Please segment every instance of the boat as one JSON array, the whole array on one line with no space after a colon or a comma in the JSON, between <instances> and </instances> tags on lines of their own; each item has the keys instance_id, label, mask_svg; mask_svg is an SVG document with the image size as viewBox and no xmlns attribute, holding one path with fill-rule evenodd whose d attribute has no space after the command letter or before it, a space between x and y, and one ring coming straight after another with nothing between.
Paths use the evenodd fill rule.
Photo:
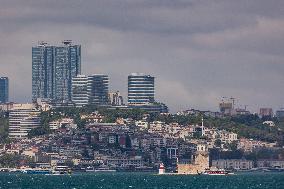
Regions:
<instances>
[{"instance_id":1,"label":"boat","mask_svg":"<svg viewBox=\"0 0 284 189\"><path fill-rule=\"evenodd\" d=\"M115 169L111 169L107 167L102 167L95 169L94 172L116 172L116 170Z\"/></svg>"},{"instance_id":2,"label":"boat","mask_svg":"<svg viewBox=\"0 0 284 189\"><path fill-rule=\"evenodd\" d=\"M202 173L200 174L205 175L230 175L234 174L234 173L227 171L223 169L213 168L209 168L211 169L207 169Z\"/></svg>"},{"instance_id":3,"label":"boat","mask_svg":"<svg viewBox=\"0 0 284 189\"><path fill-rule=\"evenodd\" d=\"M51 175L67 175L72 174L72 173L71 169L67 166L59 166L55 167L53 171L52 170Z\"/></svg>"},{"instance_id":4,"label":"boat","mask_svg":"<svg viewBox=\"0 0 284 189\"><path fill-rule=\"evenodd\" d=\"M86 167L85 171L88 172L94 172L95 171L94 167L90 166Z\"/></svg>"},{"instance_id":5,"label":"boat","mask_svg":"<svg viewBox=\"0 0 284 189\"><path fill-rule=\"evenodd\" d=\"M52 170L46 169L25 169L27 170L23 170L22 172L28 174L38 174L42 175L43 173L43 175L47 174L51 174L52 172Z\"/></svg>"}]
</instances>

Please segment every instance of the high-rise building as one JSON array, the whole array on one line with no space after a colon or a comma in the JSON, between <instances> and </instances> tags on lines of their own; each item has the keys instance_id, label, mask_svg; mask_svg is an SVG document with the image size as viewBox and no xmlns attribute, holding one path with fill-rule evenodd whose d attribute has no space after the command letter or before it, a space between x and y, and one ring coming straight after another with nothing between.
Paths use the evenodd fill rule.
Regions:
<instances>
[{"instance_id":1,"label":"high-rise building","mask_svg":"<svg viewBox=\"0 0 284 189\"><path fill-rule=\"evenodd\" d=\"M63 41L63 46L57 47L55 49L55 68L54 75L55 73L54 82L54 99L57 101L62 102L66 102L71 101L71 88L72 78L80 74L81 74L81 46L79 45L72 45L72 42L69 40L65 40L67 41Z\"/></svg>"},{"instance_id":2,"label":"high-rise building","mask_svg":"<svg viewBox=\"0 0 284 189\"><path fill-rule=\"evenodd\" d=\"M9 98L9 82L8 77L0 77L0 103L4 103L8 102Z\"/></svg>"},{"instance_id":3,"label":"high-rise building","mask_svg":"<svg viewBox=\"0 0 284 189\"><path fill-rule=\"evenodd\" d=\"M109 104L113 106L120 106L124 105L123 97L122 96L119 91L115 91L117 92L111 92L108 94L109 98L108 96L109 100Z\"/></svg>"},{"instance_id":4,"label":"high-rise building","mask_svg":"<svg viewBox=\"0 0 284 189\"><path fill-rule=\"evenodd\" d=\"M10 111L9 116L9 137L12 138L26 138L30 130L35 128L40 127L40 111L36 109L32 109L28 108L26 109L17 109Z\"/></svg>"},{"instance_id":5,"label":"high-rise building","mask_svg":"<svg viewBox=\"0 0 284 189\"><path fill-rule=\"evenodd\" d=\"M82 107L88 104L88 94L87 89L88 77L84 75L78 75L72 79L72 101L75 105L77 107Z\"/></svg>"},{"instance_id":6,"label":"high-rise building","mask_svg":"<svg viewBox=\"0 0 284 189\"><path fill-rule=\"evenodd\" d=\"M145 105L150 104L155 102L155 98L154 80L155 78L149 75L147 75L140 73L132 73L132 74L128 76L128 104L133 105Z\"/></svg>"},{"instance_id":7,"label":"high-rise building","mask_svg":"<svg viewBox=\"0 0 284 189\"><path fill-rule=\"evenodd\" d=\"M89 102L89 104L96 105L107 105L109 101L108 99L109 87L109 79L107 75L97 74L93 74L95 75L88 76L88 82L87 87Z\"/></svg>"},{"instance_id":8,"label":"high-rise building","mask_svg":"<svg viewBox=\"0 0 284 189\"><path fill-rule=\"evenodd\" d=\"M51 46L44 42L39 42L38 46L32 47L32 98L34 102L38 98L48 98L52 99L53 97L54 69L54 46Z\"/></svg>"},{"instance_id":9,"label":"high-rise building","mask_svg":"<svg viewBox=\"0 0 284 189\"><path fill-rule=\"evenodd\" d=\"M73 45L70 40L65 40L61 46L51 46L44 42L41 42L36 46L32 48L32 98L34 102L38 98L49 98L59 102L66 102L71 101L71 90L72 78L81 73L81 45Z\"/></svg>"}]
</instances>

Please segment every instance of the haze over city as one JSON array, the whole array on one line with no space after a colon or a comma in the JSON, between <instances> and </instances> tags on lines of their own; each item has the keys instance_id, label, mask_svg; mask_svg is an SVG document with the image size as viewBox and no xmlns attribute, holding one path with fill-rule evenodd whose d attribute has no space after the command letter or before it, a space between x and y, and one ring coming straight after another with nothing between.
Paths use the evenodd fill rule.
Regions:
<instances>
[{"instance_id":1,"label":"haze over city","mask_svg":"<svg viewBox=\"0 0 284 189\"><path fill-rule=\"evenodd\" d=\"M23 102L31 102L31 69L32 63L31 48L40 41L45 41L51 44L59 44L62 40L69 39L82 46L82 74L104 73L109 75L111 90L120 90L125 98L127 97L127 76L133 72L142 72L156 77L156 99L167 104L172 111L193 107L199 109L217 110L219 101L222 96L232 96L238 99L238 104L247 105L250 110L255 111L260 107L270 107L277 109L283 106L284 78L284 57L283 53L284 27L284 1L279 0L239 1L211 1L155 0L151 1L111 0L107 1L99 0L88 0L82 1L74 0L54 1L33 0L23 1L18 0L6 1L0 0L1 4L0 11L0 76L8 76L10 80L10 101Z\"/></svg>"}]
</instances>

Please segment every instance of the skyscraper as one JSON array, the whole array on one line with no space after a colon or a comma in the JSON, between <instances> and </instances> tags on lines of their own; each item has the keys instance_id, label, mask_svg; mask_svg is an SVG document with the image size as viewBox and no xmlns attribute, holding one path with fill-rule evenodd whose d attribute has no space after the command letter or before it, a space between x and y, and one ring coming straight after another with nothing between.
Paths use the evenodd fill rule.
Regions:
<instances>
[{"instance_id":1,"label":"skyscraper","mask_svg":"<svg viewBox=\"0 0 284 189\"><path fill-rule=\"evenodd\" d=\"M0 77L0 103L4 103L8 102L9 98L9 82L8 77Z\"/></svg>"},{"instance_id":2,"label":"skyscraper","mask_svg":"<svg viewBox=\"0 0 284 189\"><path fill-rule=\"evenodd\" d=\"M72 78L81 73L81 45L73 45L70 40L65 40L61 46L51 46L44 42L40 42L37 46L32 48L32 87L33 101L36 101L37 98L49 98L55 100L59 102L67 102L71 100L71 88Z\"/></svg>"},{"instance_id":3,"label":"skyscraper","mask_svg":"<svg viewBox=\"0 0 284 189\"><path fill-rule=\"evenodd\" d=\"M88 76L88 83L87 87L89 100L89 104L96 105L104 105L108 104L109 83L109 79L107 75L97 74L93 74L95 75Z\"/></svg>"},{"instance_id":4,"label":"skyscraper","mask_svg":"<svg viewBox=\"0 0 284 189\"><path fill-rule=\"evenodd\" d=\"M71 88L72 78L80 74L81 74L81 46L77 45L72 45L72 42L69 40L65 40L67 41L63 41L63 46L57 47L55 47L55 69L54 74L55 72L54 83L54 99L57 101L62 102L66 102L71 100Z\"/></svg>"},{"instance_id":5,"label":"skyscraper","mask_svg":"<svg viewBox=\"0 0 284 189\"><path fill-rule=\"evenodd\" d=\"M84 75L78 75L72 79L72 102L74 102L76 107L80 107L84 106L88 104L88 94L87 89L88 77Z\"/></svg>"},{"instance_id":6,"label":"skyscraper","mask_svg":"<svg viewBox=\"0 0 284 189\"><path fill-rule=\"evenodd\" d=\"M53 97L53 89L54 73L53 75L54 69L54 46L51 46L44 42L40 42L36 47L32 47L32 98L34 102L38 98L48 98L52 99Z\"/></svg>"},{"instance_id":7,"label":"skyscraper","mask_svg":"<svg viewBox=\"0 0 284 189\"><path fill-rule=\"evenodd\" d=\"M133 105L145 105L150 104L155 102L155 97L154 99L155 94L154 85L154 80L155 78L149 75L147 75L140 73L132 73L132 74L128 76L128 104Z\"/></svg>"}]
</instances>

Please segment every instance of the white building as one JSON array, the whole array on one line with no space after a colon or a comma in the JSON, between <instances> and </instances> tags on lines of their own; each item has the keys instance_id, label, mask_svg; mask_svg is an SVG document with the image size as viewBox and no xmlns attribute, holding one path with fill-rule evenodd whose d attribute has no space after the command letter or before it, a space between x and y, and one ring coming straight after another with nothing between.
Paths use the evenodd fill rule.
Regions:
<instances>
[{"instance_id":1,"label":"white building","mask_svg":"<svg viewBox=\"0 0 284 189\"><path fill-rule=\"evenodd\" d=\"M141 156L133 156L135 157L126 158L120 157L122 158L111 158L107 159L107 164L108 166L121 167L142 167L144 164L144 162Z\"/></svg>"},{"instance_id":2,"label":"white building","mask_svg":"<svg viewBox=\"0 0 284 189\"><path fill-rule=\"evenodd\" d=\"M56 130L60 128L64 125L69 128L75 128L76 130L77 126L78 125L74 124L74 120L70 118L62 118L62 119L50 122L49 125L50 129L52 130Z\"/></svg>"},{"instance_id":3,"label":"white building","mask_svg":"<svg viewBox=\"0 0 284 189\"><path fill-rule=\"evenodd\" d=\"M284 166L284 161L282 160L258 160L257 163L257 167L260 168L282 168L283 170Z\"/></svg>"},{"instance_id":4,"label":"white building","mask_svg":"<svg viewBox=\"0 0 284 189\"><path fill-rule=\"evenodd\" d=\"M147 130L149 126L149 123L147 121L143 120L138 120L140 121L136 121L135 124L135 125L141 129L142 130Z\"/></svg>"},{"instance_id":5,"label":"white building","mask_svg":"<svg viewBox=\"0 0 284 189\"><path fill-rule=\"evenodd\" d=\"M241 159L220 159L218 160L213 160L212 163L212 167L216 167L222 169L227 169L244 170L248 170L253 168L253 161L249 160Z\"/></svg>"},{"instance_id":6,"label":"white building","mask_svg":"<svg viewBox=\"0 0 284 189\"><path fill-rule=\"evenodd\" d=\"M16 109L9 112L9 137L12 138L26 138L30 130L35 128L40 127L40 111L35 109ZM31 106L26 106L29 107Z\"/></svg>"}]
</instances>

